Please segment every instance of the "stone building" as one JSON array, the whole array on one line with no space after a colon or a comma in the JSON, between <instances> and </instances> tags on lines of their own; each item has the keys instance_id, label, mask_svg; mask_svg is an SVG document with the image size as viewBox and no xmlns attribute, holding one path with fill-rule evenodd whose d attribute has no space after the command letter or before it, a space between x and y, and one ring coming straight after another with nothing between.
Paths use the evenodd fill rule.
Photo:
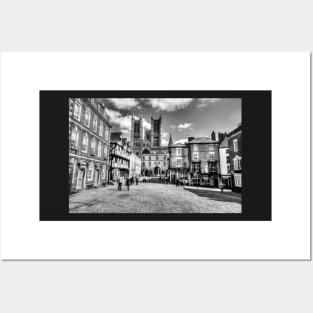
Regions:
<instances>
[{"instance_id":1,"label":"stone building","mask_svg":"<svg viewBox=\"0 0 313 313\"><path fill-rule=\"evenodd\" d=\"M73 193L83 189L102 186L107 182L108 176L108 164L109 158L108 154L110 143L110 134L111 126L109 118L104 109L104 105L100 99L86 98L70 98L69 101L69 192Z\"/></svg>"},{"instance_id":2,"label":"stone building","mask_svg":"<svg viewBox=\"0 0 313 313\"><path fill-rule=\"evenodd\" d=\"M219 141L215 139L217 138L213 130L211 137L189 137L188 142L190 157L190 185L201 185L213 187L218 187L220 182L220 173L221 175L219 156Z\"/></svg>"},{"instance_id":3,"label":"stone building","mask_svg":"<svg viewBox=\"0 0 313 313\"><path fill-rule=\"evenodd\" d=\"M229 157L230 159L230 168L232 179L233 186L233 190L236 191L241 192L242 188L242 128L241 124L239 124L236 129L235 129L228 134Z\"/></svg>"},{"instance_id":4,"label":"stone building","mask_svg":"<svg viewBox=\"0 0 313 313\"><path fill-rule=\"evenodd\" d=\"M132 115L131 124L131 140L130 145L133 153L141 158L141 174L145 176L165 176L167 169L167 156L168 150L167 146L162 146L161 144L162 132L161 134L162 124L162 118L160 114L153 113L151 117L151 129L147 129L144 125L144 121L141 114L139 118Z\"/></svg>"},{"instance_id":5,"label":"stone building","mask_svg":"<svg viewBox=\"0 0 313 313\"><path fill-rule=\"evenodd\" d=\"M168 146L169 152L168 156L169 160L168 165L168 171L169 181L174 183L177 180L181 179L185 179L189 181L190 177L189 172L190 164L189 159L189 146L187 142L183 144L181 143L173 144L172 136L170 136L170 138Z\"/></svg>"},{"instance_id":6,"label":"stone building","mask_svg":"<svg viewBox=\"0 0 313 313\"><path fill-rule=\"evenodd\" d=\"M109 172L110 180L114 181L118 178L123 178L125 179L130 176L130 161L131 151L129 143L128 144L127 139L122 136L122 132L111 132L110 149L110 170Z\"/></svg>"}]
</instances>

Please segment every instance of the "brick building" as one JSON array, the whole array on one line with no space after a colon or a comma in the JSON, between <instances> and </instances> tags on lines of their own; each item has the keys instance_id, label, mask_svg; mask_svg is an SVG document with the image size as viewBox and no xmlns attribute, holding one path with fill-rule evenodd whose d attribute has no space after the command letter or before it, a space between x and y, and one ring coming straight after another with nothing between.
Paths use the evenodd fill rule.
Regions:
<instances>
[{"instance_id":1,"label":"brick building","mask_svg":"<svg viewBox=\"0 0 313 313\"><path fill-rule=\"evenodd\" d=\"M211 137L189 137L188 142L190 157L190 185L201 185L213 187L218 187L220 182L220 173L221 175L219 156L219 141L215 139L217 138L213 130Z\"/></svg>"},{"instance_id":2,"label":"brick building","mask_svg":"<svg viewBox=\"0 0 313 313\"><path fill-rule=\"evenodd\" d=\"M114 181L118 178L123 178L125 179L130 176L130 162L131 150L129 142L127 142L127 139L122 136L122 132L111 132L110 149L110 180Z\"/></svg>"},{"instance_id":3,"label":"brick building","mask_svg":"<svg viewBox=\"0 0 313 313\"><path fill-rule=\"evenodd\" d=\"M109 158L108 154L110 142L110 134L111 126L109 118L104 109L104 105L100 99L86 98L70 98L69 101L69 192L72 193L84 189L102 186L107 182L108 176L108 164Z\"/></svg>"},{"instance_id":4,"label":"brick building","mask_svg":"<svg viewBox=\"0 0 313 313\"><path fill-rule=\"evenodd\" d=\"M233 190L236 191L241 192L242 188L242 127L240 123L237 128L230 132L228 135L229 156L230 160L230 168L232 179Z\"/></svg>"}]
</instances>

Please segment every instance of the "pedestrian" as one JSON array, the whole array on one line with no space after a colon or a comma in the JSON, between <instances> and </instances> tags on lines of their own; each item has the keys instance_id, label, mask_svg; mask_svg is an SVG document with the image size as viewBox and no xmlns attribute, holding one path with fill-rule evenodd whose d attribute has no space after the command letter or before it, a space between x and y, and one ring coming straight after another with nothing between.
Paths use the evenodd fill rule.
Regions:
<instances>
[{"instance_id":1,"label":"pedestrian","mask_svg":"<svg viewBox=\"0 0 313 313\"><path fill-rule=\"evenodd\" d=\"M136 181L136 185L138 185L138 181L139 181L137 176L135 177Z\"/></svg>"},{"instance_id":2,"label":"pedestrian","mask_svg":"<svg viewBox=\"0 0 313 313\"><path fill-rule=\"evenodd\" d=\"M128 176L126 179L126 185L129 192L130 181L130 179Z\"/></svg>"},{"instance_id":3,"label":"pedestrian","mask_svg":"<svg viewBox=\"0 0 313 313\"><path fill-rule=\"evenodd\" d=\"M121 181L120 177L117 177L117 180L118 190L121 190Z\"/></svg>"},{"instance_id":4,"label":"pedestrian","mask_svg":"<svg viewBox=\"0 0 313 313\"><path fill-rule=\"evenodd\" d=\"M176 183L176 187L179 187L179 180L177 178Z\"/></svg>"}]
</instances>

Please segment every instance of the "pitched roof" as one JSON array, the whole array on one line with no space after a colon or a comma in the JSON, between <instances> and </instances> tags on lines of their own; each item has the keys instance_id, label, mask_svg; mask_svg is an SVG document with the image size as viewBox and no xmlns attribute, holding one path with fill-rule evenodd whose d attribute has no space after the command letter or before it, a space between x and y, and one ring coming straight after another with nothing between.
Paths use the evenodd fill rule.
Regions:
<instances>
[{"instance_id":1,"label":"pitched roof","mask_svg":"<svg viewBox=\"0 0 313 313\"><path fill-rule=\"evenodd\" d=\"M188 142L189 143L193 143L191 144L196 143L217 143L217 141L215 140L213 140L209 137L197 137L193 139Z\"/></svg>"},{"instance_id":2,"label":"pitched roof","mask_svg":"<svg viewBox=\"0 0 313 313\"><path fill-rule=\"evenodd\" d=\"M228 148L228 139L226 135L220 144L220 148Z\"/></svg>"}]
</instances>

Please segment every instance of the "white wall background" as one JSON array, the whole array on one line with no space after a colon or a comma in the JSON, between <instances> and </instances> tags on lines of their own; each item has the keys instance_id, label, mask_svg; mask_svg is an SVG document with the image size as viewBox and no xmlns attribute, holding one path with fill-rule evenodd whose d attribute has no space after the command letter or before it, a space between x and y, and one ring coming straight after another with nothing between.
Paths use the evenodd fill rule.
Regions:
<instances>
[{"instance_id":1,"label":"white wall background","mask_svg":"<svg viewBox=\"0 0 313 313\"><path fill-rule=\"evenodd\" d=\"M311 312L313 307L310 295L313 287L313 262L103 262L52 262L48 261L26 262L1 262L0 264L0 310L4 312L191 312ZM211 3L207 1L116 1L109 3L102 1L28 1L1 1L0 12L0 50L6 50L194 50L313 50L313 36L312 1L215 1Z\"/></svg>"}]
</instances>

